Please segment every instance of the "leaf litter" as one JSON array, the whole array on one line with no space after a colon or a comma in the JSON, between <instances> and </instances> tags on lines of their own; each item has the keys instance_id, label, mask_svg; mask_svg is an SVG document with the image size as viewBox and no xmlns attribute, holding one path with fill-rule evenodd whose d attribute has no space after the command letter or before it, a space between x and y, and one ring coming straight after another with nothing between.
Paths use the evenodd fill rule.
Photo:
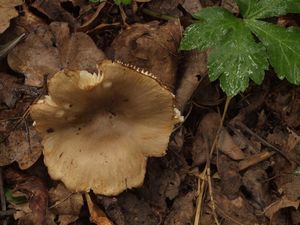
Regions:
<instances>
[{"instance_id":1,"label":"leaf litter","mask_svg":"<svg viewBox=\"0 0 300 225\"><path fill-rule=\"evenodd\" d=\"M150 225L178 225L193 224L196 210L196 200L200 193L199 176L208 159L209 152L220 123L220 113L224 105L224 96L215 83L209 83L207 77L207 56L210 52L198 53L194 52L182 53L178 51L183 28L195 10L214 5L216 1L203 0L175 1L152 0L146 3L136 3L140 13L126 5L123 9L126 16L126 25L119 12L119 8L109 3L90 4L85 1L60 1L36 1L32 4L18 2L14 5L5 4L15 18L8 29L9 24L8 15L0 14L0 27L7 42L7 37L15 37L25 31L26 37L9 50L7 58L1 59L1 63L8 64L0 69L0 164L4 169L4 189L0 187L0 192L11 192L14 197L25 197L25 202L17 203L8 198L4 203L8 206L8 210L0 209L10 215L4 219L12 224L43 224L54 225L81 224ZM141 187L126 191L114 197L69 192L62 183L50 179L42 160L42 147L39 136L32 125L32 121L28 113L29 106L47 92L46 87L47 80L54 74L62 69L96 71L96 65L106 58L120 60L134 65L159 76L161 80L175 91L178 107L185 117L185 122L177 127L170 139L167 156L149 159L144 183ZM270 76L274 72L268 71L264 83L260 87L251 85L244 93L235 97L230 104L228 113L217 143L217 149L211 157L211 181L212 193L204 186L203 204L200 220L201 225L214 225L214 210L222 224L234 225L273 224L296 224L300 222L299 203L299 176L293 173L299 165L292 160L287 160L284 156L298 160L300 156L299 104L300 100L299 88ZM222 6L238 14L236 5L231 1L222 1ZM164 16L181 17L181 20L163 21ZM23 13L18 14L15 6L23 4ZM221 55L216 56L223 62L227 60ZM284 154L279 154L275 149L279 149Z\"/></svg>"}]
</instances>

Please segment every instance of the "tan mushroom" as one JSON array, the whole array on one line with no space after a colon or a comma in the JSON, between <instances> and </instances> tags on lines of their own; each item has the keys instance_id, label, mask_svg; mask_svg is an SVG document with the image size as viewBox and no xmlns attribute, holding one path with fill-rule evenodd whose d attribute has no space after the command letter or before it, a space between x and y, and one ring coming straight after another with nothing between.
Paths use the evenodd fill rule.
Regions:
<instances>
[{"instance_id":1,"label":"tan mushroom","mask_svg":"<svg viewBox=\"0 0 300 225\"><path fill-rule=\"evenodd\" d=\"M98 68L99 74L91 74L85 71L62 71L55 74L48 84L48 95L31 107L31 115L35 122L35 126L43 138L44 152L44 160L50 175L53 179L62 180L68 188L74 191L88 191L92 189L95 193L107 195L115 195L128 188L137 187L142 184L146 169L146 161L149 156L159 157L165 155L170 135L174 125L179 122L179 116L174 105L174 95L152 75L129 66L106 60Z\"/></svg>"}]
</instances>

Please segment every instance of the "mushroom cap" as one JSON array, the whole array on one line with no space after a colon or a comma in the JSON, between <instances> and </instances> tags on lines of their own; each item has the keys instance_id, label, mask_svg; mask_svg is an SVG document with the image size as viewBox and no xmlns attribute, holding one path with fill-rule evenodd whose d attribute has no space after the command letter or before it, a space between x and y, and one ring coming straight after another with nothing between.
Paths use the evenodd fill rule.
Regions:
<instances>
[{"instance_id":1,"label":"mushroom cap","mask_svg":"<svg viewBox=\"0 0 300 225\"><path fill-rule=\"evenodd\" d=\"M116 195L128 188L137 187L143 183L145 174L147 157L152 156L158 157L164 155L166 150L173 127L179 121L174 106L174 95L153 76L136 68L118 63L105 60L98 67L98 75L89 73L85 71L63 71L56 73L48 82L48 94L31 107L30 111L36 127L43 138L44 152L44 161L52 178L58 180L62 180L67 187L74 191L88 191L92 189L96 194L111 195Z\"/></svg>"}]
</instances>

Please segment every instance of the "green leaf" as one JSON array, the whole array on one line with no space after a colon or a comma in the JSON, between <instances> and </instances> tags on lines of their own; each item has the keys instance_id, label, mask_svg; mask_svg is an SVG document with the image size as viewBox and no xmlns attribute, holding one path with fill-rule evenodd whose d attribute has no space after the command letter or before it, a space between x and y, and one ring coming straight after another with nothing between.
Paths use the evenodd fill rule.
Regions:
<instances>
[{"instance_id":1,"label":"green leaf","mask_svg":"<svg viewBox=\"0 0 300 225\"><path fill-rule=\"evenodd\" d=\"M219 46L215 47L208 58L209 76L212 82L220 77L220 85L223 91L229 96L234 96L240 92L244 91L248 86L250 78L257 84L261 84L264 78L264 74L268 67L268 62L266 52L264 47L261 43L256 43L249 29L241 23L236 28L234 32L231 32L229 36Z\"/></svg>"},{"instance_id":2,"label":"green leaf","mask_svg":"<svg viewBox=\"0 0 300 225\"><path fill-rule=\"evenodd\" d=\"M115 4L118 5L122 5L120 4L127 5L131 4L131 0L114 0Z\"/></svg>"},{"instance_id":3,"label":"green leaf","mask_svg":"<svg viewBox=\"0 0 300 225\"><path fill-rule=\"evenodd\" d=\"M241 14L242 14L244 18L253 19L272 17L276 16L285 15L288 13L299 13L300 11L300 1L298 0L236 0L236 1L240 8Z\"/></svg>"},{"instance_id":4,"label":"green leaf","mask_svg":"<svg viewBox=\"0 0 300 225\"><path fill-rule=\"evenodd\" d=\"M272 24L261 21L253 20L245 20L247 25L255 34L262 42L266 48L269 56L269 60L275 71L280 79L286 78L291 83L298 85L300 84L300 28L296 27L291 27L286 29Z\"/></svg>"},{"instance_id":5,"label":"green leaf","mask_svg":"<svg viewBox=\"0 0 300 225\"><path fill-rule=\"evenodd\" d=\"M12 203L18 205L18 204L22 204L28 201L26 197L24 196L19 196L17 197L13 196L12 191L9 189L5 189L4 191L5 193L5 197L7 201L7 202Z\"/></svg>"},{"instance_id":6,"label":"green leaf","mask_svg":"<svg viewBox=\"0 0 300 225\"><path fill-rule=\"evenodd\" d=\"M180 45L180 50L187 50L196 49L201 50L212 47L220 43L224 37L229 31L234 29L239 20L226 10L222 8L218 7L209 7L211 8L206 8L192 15L197 19L201 19L204 22L197 22L187 27L184 33L183 38Z\"/></svg>"}]
</instances>

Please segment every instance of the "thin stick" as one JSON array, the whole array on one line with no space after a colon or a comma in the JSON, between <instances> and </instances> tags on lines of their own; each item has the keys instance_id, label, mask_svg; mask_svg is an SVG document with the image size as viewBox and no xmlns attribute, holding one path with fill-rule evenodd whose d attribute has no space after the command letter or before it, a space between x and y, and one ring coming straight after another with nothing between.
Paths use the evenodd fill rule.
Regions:
<instances>
[{"instance_id":1,"label":"thin stick","mask_svg":"<svg viewBox=\"0 0 300 225\"><path fill-rule=\"evenodd\" d=\"M4 191L3 176L3 171L1 167L0 168L0 194L1 206L1 210L5 212L6 210L6 203ZM2 222L3 225L7 225L7 221L5 217Z\"/></svg>"},{"instance_id":2,"label":"thin stick","mask_svg":"<svg viewBox=\"0 0 300 225\"><path fill-rule=\"evenodd\" d=\"M253 136L257 139L264 145L267 147L268 147L277 152L281 155L287 160L290 162L292 161L298 164L299 166L300 162L299 161L291 157L288 157L288 155L282 151L282 150L271 144L258 135L241 122L236 123L238 126L248 133Z\"/></svg>"},{"instance_id":3,"label":"thin stick","mask_svg":"<svg viewBox=\"0 0 300 225\"><path fill-rule=\"evenodd\" d=\"M225 118L228 108L231 98L232 97L227 97L226 100L225 104L224 109L220 123L212 145L209 154L206 164L205 168L201 174L205 176L207 179L204 178L202 182L205 183L207 180L209 191L210 199L212 203L212 211L215 222L217 225L221 225L220 224L217 217L216 211L216 207L214 202L213 191L213 190L210 173L210 160L216 147L217 142L219 137L219 135L222 129ZM203 195L199 195L197 199L197 204L194 222L194 225L199 225L201 212ZM200 179L201 175L200 175L198 179ZM198 198L201 197L201 200Z\"/></svg>"}]
</instances>

